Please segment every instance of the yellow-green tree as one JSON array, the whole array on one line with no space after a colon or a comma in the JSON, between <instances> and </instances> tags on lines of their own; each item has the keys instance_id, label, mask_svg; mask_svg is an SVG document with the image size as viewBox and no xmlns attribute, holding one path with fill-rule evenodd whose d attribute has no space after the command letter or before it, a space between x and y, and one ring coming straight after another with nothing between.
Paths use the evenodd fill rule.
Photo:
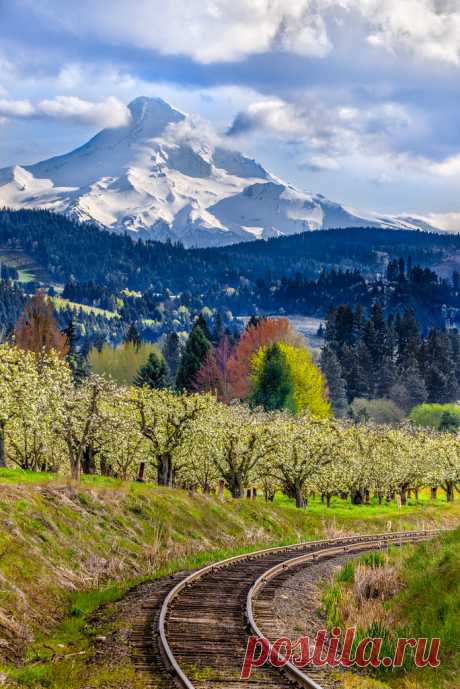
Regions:
<instances>
[{"instance_id":1,"label":"yellow-green tree","mask_svg":"<svg viewBox=\"0 0 460 689\"><path fill-rule=\"evenodd\" d=\"M114 348L107 344L99 351L95 348L90 351L88 358L89 363L93 372L106 378L111 378L116 382L123 385L131 385L133 382L141 366L145 365L151 353L159 351L152 344L144 343L137 345L132 342L126 342Z\"/></svg>"},{"instance_id":2,"label":"yellow-green tree","mask_svg":"<svg viewBox=\"0 0 460 689\"><path fill-rule=\"evenodd\" d=\"M314 362L310 353L307 349L282 342L278 342L277 347L284 359L290 379L291 391L284 406L297 414L307 411L316 418L328 418L332 416L331 406L327 398L326 385L325 380L321 372ZM257 388L264 375L268 359L267 355L269 351L269 347L261 347L253 356L251 360L251 382L253 389Z\"/></svg>"}]
</instances>

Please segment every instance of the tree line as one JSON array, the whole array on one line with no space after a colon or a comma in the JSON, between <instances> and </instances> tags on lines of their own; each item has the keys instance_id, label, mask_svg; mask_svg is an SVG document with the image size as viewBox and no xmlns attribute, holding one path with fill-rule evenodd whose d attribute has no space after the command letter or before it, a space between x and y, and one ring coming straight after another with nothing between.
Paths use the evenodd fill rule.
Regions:
<instances>
[{"instance_id":1,"label":"tree line","mask_svg":"<svg viewBox=\"0 0 460 689\"><path fill-rule=\"evenodd\" d=\"M159 484L209 492L225 485L233 497L242 497L249 488L261 490L269 501L278 489L295 500L297 507L305 507L312 492L321 495L328 505L334 495L346 496L358 505L375 494L380 501L398 498L404 503L409 492L430 486L433 498L441 488L452 501L460 481L460 435L450 430L437 431L406 425L391 427L332 419L320 371L308 357L285 319L251 322L224 366L225 377L213 380L209 389L198 392L186 388L203 382L199 374L216 355L223 339L207 348L201 361L178 362L177 377L183 381L181 391L151 384L149 377L140 371L134 385L122 385L93 373L77 376L71 364L72 332L61 333L54 322L52 306L39 294L17 322L14 344L0 345L0 465L14 464L24 469L69 473L77 481L83 471L126 479L154 480ZM188 356L196 355L203 343L198 322L195 346L189 348ZM273 370L281 384L281 393L270 385Z\"/></svg>"},{"instance_id":2,"label":"tree line","mask_svg":"<svg viewBox=\"0 0 460 689\"><path fill-rule=\"evenodd\" d=\"M456 402L460 397L460 337L457 329L443 329L431 328L424 337L413 310L405 310L403 314L384 316L381 306L374 304L368 318L361 306L353 309L346 305L330 309L326 320L325 333L325 345L321 355L321 364L327 378L333 408L339 416L346 413L347 405L356 398L373 399L390 399L407 414L415 406L424 402L439 403Z\"/></svg>"}]
</instances>

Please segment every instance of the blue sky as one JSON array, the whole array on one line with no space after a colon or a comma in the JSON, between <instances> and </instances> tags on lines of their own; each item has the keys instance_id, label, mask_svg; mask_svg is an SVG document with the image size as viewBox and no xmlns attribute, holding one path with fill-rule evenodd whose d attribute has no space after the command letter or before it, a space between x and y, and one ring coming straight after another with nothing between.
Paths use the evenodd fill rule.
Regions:
<instances>
[{"instance_id":1,"label":"blue sky","mask_svg":"<svg viewBox=\"0 0 460 689\"><path fill-rule=\"evenodd\" d=\"M456 0L211 0L131 0L81 0L71 5L60 0L0 0L0 166L30 163L74 148L104 126L119 126L127 120L126 104L137 95L160 96L183 111L192 112L209 121L227 143L258 159L274 173L299 186L354 207L385 212L411 212L425 214L450 229L460 229L460 3Z\"/></svg>"}]
</instances>

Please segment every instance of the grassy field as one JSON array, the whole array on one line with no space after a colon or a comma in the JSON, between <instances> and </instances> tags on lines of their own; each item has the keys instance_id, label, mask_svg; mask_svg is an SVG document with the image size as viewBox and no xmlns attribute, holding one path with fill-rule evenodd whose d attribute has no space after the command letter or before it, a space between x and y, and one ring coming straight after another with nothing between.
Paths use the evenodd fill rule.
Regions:
<instances>
[{"instance_id":1,"label":"grassy field","mask_svg":"<svg viewBox=\"0 0 460 689\"><path fill-rule=\"evenodd\" d=\"M19 682L17 686L66 688L71 687L136 686L122 674L130 668L120 668L119 678L124 684L109 684L101 668L100 678L89 681L86 659L90 657L95 633L87 620L99 605L117 600L137 582L196 567L227 556L259 548L348 533L386 531L391 520L392 530L460 524L460 504L448 505L443 499L432 503L424 496L420 505L412 501L399 511L394 505L352 506L337 498L329 509L318 500L312 501L307 510L299 510L283 496L277 495L274 504L265 504L264 499L235 501L226 496L224 500L146 484L128 483L108 478L85 476L79 484L48 474L37 474L11 469L0 470L0 624L3 640L0 649L5 664L0 669ZM69 673L74 673L74 684L69 684Z\"/></svg>"},{"instance_id":2,"label":"grassy field","mask_svg":"<svg viewBox=\"0 0 460 689\"><path fill-rule=\"evenodd\" d=\"M108 310L71 301L67 299L60 297L53 297L52 300L55 307L58 311L64 308L69 308L78 312L81 308L85 313L91 313L95 315L99 315L109 319L115 318L119 318L119 314L114 311L110 311Z\"/></svg>"},{"instance_id":3,"label":"grassy field","mask_svg":"<svg viewBox=\"0 0 460 689\"><path fill-rule=\"evenodd\" d=\"M410 650L407 654L403 669L380 669L373 671L373 681L357 676L348 678L345 689L368 689L373 686L384 689L459 689L460 679L460 527L430 542L391 550L387 556L376 553L346 563L333 582L325 587L323 599L330 627L357 627L357 640L379 637L383 638L382 655L392 656L399 638L440 638L440 666L436 668L415 669Z\"/></svg>"},{"instance_id":4,"label":"grassy field","mask_svg":"<svg viewBox=\"0 0 460 689\"><path fill-rule=\"evenodd\" d=\"M23 251L6 247L0 247L0 261L7 266L18 269L19 278L19 282L26 283L38 280L50 284L54 283L49 273L41 268L34 260Z\"/></svg>"}]
</instances>

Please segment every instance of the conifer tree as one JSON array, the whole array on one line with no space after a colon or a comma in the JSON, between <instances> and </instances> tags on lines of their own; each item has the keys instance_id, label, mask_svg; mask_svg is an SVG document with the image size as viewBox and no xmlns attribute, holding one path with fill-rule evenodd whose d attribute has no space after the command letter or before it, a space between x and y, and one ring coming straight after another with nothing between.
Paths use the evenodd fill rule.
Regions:
<instances>
[{"instance_id":1,"label":"conifer tree","mask_svg":"<svg viewBox=\"0 0 460 689\"><path fill-rule=\"evenodd\" d=\"M345 416L348 407L346 391L346 383L342 375L342 369L339 361L333 350L326 345L321 352L321 368L326 378L327 382L330 402L335 415L340 418Z\"/></svg>"},{"instance_id":2,"label":"conifer tree","mask_svg":"<svg viewBox=\"0 0 460 689\"><path fill-rule=\"evenodd\" d=\"M267 348L264 355L264 361L256 379L253 391L250 398L252 404L256 407L262 407L267 411L279 410L285 408L292 408L292 403L293 383L285 356L276 342Z\"/></svg>"},{"instance_id":3,"label":"conifer tree","mask_svg":"<svg viewBox=\"0 0 460 689\"><path fill-rule=\"evenodd\" d=\"M134 345L138 349L141 344L141 339L137 328L135 323L130 323L125 339L125 343L130 343Z\"/></svg>"},{"instance_id":4,"label":"conifer tree","mask_svg":"<svg viewBox=\"0 0 460 689\"><path fill-rule=\"evenodd\" d=\"M177 389L192 392L194 388L196 376L204 362L207 354L211 346L210 342L205 335L201 326L204 319L199 316L190 334L181 359L177 374L176 383Z\"/></svg>"},{"instance_id":5,"label":"conifer tree","mask_svg":"<svg viewBox=\"0 0 460 689\"><path fill-rule=\"evenodd\" d=\"M159 352L153 350L150 354L145 364L142 365L139 370L134 379L133 384L138 387L146 386L152 389L158 389L168 387L169 381L169 373L165 359Z\"/></svg>"},{"instance_id":6,"label":"conifer tree","mask_svg":"<svg viewBox=\"0 0 460 689\"><path fill-rule=\"evenodd\" d=\"M163 355L165 359L170 373L171 383L174 385L180 363L181 355L180 340L178 335L175 331L167 333L162 350Z\"/></svg>"},{"instance_id":7,"label":"conifer tree","mask_svg":"<svg viewBox=\"0 0 460 689\"><path fill-rule=\"evenodd\" d=\"M68 323L67 327L62 331L66 338L68 350L68 352L65 358L72 372L72 376L75 384L78 385L82 383L85 378L89 375L90 371L86 358L78 348L78 344L80 337L75 326L73 319L71 318Z\"/></svg>"}]
</instances>

